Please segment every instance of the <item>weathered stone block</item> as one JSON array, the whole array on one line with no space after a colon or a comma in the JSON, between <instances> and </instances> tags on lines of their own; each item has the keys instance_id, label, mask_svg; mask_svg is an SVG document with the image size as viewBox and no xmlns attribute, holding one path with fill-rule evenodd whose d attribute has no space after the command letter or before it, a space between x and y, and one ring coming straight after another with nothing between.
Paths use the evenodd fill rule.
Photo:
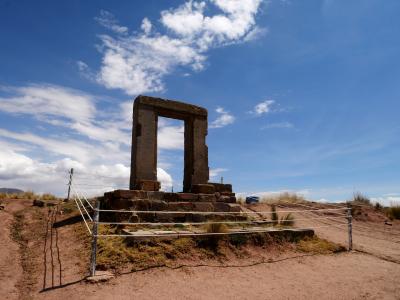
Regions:
<instances>
[{"instance_id":1,"label":"weathered stone block","mask_svg":"<svg viewBox=\"0 0 400 300\"><path fill-rule=\"evenodd\" d=\"M197 202L193 203L194 207L194 211L205 212L210 212L214 211L214 207L212 203L208 202Z\"/></svg>"},{"instance_id":2,"label":"weathered stone block","mask_svg":"<svg viewBox=\"0 0 400 300\"><path fill-rule=\"evenodd\" d=\"M221 196L217 199L217 202L234 203L236 203L236 197L234 196Z\"/></svg>"},{"instance_id":3,"label":"weathered stone block","mask_svg":"<svg viewBox=\"0 0 400 300\"><path fill-rule=\"evenodd\" d=\"M231 192L221 192L221 194L220 192L221 196L227 196L232 197L230 196L235 196L235 193Z\"/></svg>"},{"instance_id":4,"label":"weathered stone block","mask_svg":"<svg viewBox=\"0 0 400 300\"><path fill-rule=\"evenodd\" d=\"M218 212L229 212L230 208L227 203L221 202L217 202L213 204L214 208L215 211Z\"/></svg>"},{"instance_id":5,"label":"weathered stone block","mask_svg":"<svg viewBox=\"0 0 400 300\"><path fill-rule=\"evenodd\" d=\"M192 193L207 194L211 194L215 193L215 189L214 185L210 184L193 184L191 190Z\"/></svg>"},{"instance_id":6,"label":"weathered stone block","mask_svg":"<svg viewBox=\"0 0 400 300\"><path fill-rule=\"evenodd\" d=\"M198 201L205 202L215 202L217 199L215 195L213 194L198 194Z\"/></svg>"},{"instance_id":7,"label":"weathered stone block","mask_svg":"<svg viewBox=\"0 0 400 300\"><path fill-rule=\"evenodd\" d=\"M147 195L146 191L142 190L115 190L115 191L108 193L105 193L105 196L109 194L110 194L110 196L114 198L119 198L132 199L136 198L143 199L147 198ZM113 194L111 195L110 193L111 193Z\"/></svg>"},{"instance_id":8,"label":"weathered stone block","mask_svg":"<svg viewBox=\"0 0 400 300\"><path fill-rule=\"evenodd\" d=\"M230 184L213 183L212 183L208 183L214 186L215 187L215 191L218 192L222 193L223 192L227 192L232 193L232 185Z\"/></svg>"},{"instance_id":9,"label":"weathered stone block","mask_svg":"<svg viewBox=\"0 0 400 300\"><path fill-rule=\"evenodd\" d=\"M178 198L178 194L176 193L164 193L164 200L170 202L175 202L179 200Z\"/></svg>"},{"instance_id":10,"label":"weathered stone block","mask_svg":"<svg viewBox=\"0 0 400 300\"><path fill-rule=\"evenodd\" d=\"M198 196L197 194L189 193L177 193L178 201L198 201Z\"/></svg>"},{"instance_id":11,"label":"weathered stone block","mask_svg":"<svg viewBox=\"0 0 400 300\"><path fill-rule=\"evenodd\" d=\"M148 199L155 200L164 200L164 192L158 191L148 191L147 193L146 191L147 197Z\"/></svg>"},{"instance_id":12,"label":"weathered stone block","mask_svg":"<svg viewBox=\"0 0 400 300\"><path fill-rule=\"evenodd\" d=\"M241 212L242 210L240 205L238 204L227 203L227 204L229 207L229 211L232 212Z\"/></svg>"},{"instance_id":13,"label":"weathered stone block","mask_svg":"<svg viewBox=\"0 0 400 300\"><path fill-rule=\"evenodd\" d=\"M160 187L160 182L151 180L138 180L136 183L136 188L141 190L150 191L159 191Z\"/></svg>"},{"instance_id":14,"label":"weathered stone block","mask_svg":"<svg viewBox=\"0 0 400 300\"><path fill-rule=\"evenodd\" d=\"M171 202L169 203L168 204L168 210L171 211L189 211L193 210L193 202Z\"/></svg>"}]
</instances>

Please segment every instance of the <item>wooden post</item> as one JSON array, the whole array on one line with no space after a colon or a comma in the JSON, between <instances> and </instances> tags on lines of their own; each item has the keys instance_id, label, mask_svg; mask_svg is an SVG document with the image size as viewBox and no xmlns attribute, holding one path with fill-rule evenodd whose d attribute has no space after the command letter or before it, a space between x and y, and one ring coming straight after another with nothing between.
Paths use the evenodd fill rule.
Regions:
<instances>
[{"instance_id":1,"label":"wooden post","mask_svg":"<svg viewBox=\"0 0 400 300\"><path fill-rule=\"evenodd\" d=\"M92 246L91 259L91 263L90 270L91 276L95 276L96 267L97 249L97 241L98 227L99 217L100 201L96 199L96 203L95 205L93 221L92 234Z\"/></svg>"},{"instance_id":2,"label":"wooden post","mask_svg":"<svg viewBox=\"0 0 400 300\"><path fill-rule=\"evenodd\" d=\"M68 192L67 201L71 200L70 199L70 195L72 182L74 169L72 167L70 171L70 172L68 187Z\"/></svg>"}]
</instances>

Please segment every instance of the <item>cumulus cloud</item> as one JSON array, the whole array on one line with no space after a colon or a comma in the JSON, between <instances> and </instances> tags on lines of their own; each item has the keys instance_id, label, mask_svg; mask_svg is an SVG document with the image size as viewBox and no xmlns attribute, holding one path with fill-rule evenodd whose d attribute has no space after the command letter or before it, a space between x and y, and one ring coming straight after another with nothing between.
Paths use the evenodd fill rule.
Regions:
<instances>
[{"instance_id":1,"label":"cumulus cloud","mask_svg":"<svg viewBox=\"0 0 400 300\"><path fill-rule=\"evenodd\" d=\"M97 81L109 89L121 89L129 95L134 95L147 92L159 92L165 89L163 78L180 66L188 67L195 71L201 70L205 67L206 55L210 49L251 40L260 36L263 30L255 25L255 19L261 0L222 0L194 1L190 0L178 7L162 11L160 21L166 32L162 34L153 28L151 21L147 18L142 19L141 31L130 35L121 35L120 33L126 33L125 27L121 30L110 13L102 12L98 22L117 33L116 36L106 35L101 35L102 46L100 48L103 54L102 64L97 76ZM213 15L206 15L205 13L210 4L217 8L217 13Z\"/></svg>"},{"instance_id":2,"label":"cumulus cloud","mask_svg":"<svg viewBox=\"0 0 400 300\"><path fill-rule=\"evenodd\" d=\"M262 102L261 102L254 106L253 110L249 113L255 114L253 115L259 116L270 113L272 111L275 101L273 100L266 100Z\"/></svg>"},{"instance_id":3,"label":"cumulus cloud","mask_svg":"<svg viewBox=\"0 0 400 300\"><path fill-rule=\"evenodd\" d=\"M3 87L2 89L8 96L0 97L0 110L14 114L30 114L38 118L49 120L54 117L78 121L88 121L92 118L96 111L93 96L87 94L83 92L59 86L46 84L34 84L20 87Z\"/></svg>"},{"instance_id":4,"label":"cumulus cloud","mask_svg":"<svg viewBox=\"0 0 400 300\"><path fill-rule=\"evenodd\" d=\"M184 126L175 126L165 125L167 126L163 126L159 127L158 132L158 146L162 149L183 149L184 145Z\"/></svg>"},{"instance_id":5,"label":"cumulus cloud","mask_svg":"<svg viewBox=\"0 0 400 300\"><path fill-rule=\"evenodd\" d=\"M220 128L228 125L233 123L235 121L235 117L228 112L223 109L225 108L219 107L216 110L216 111L219 115L210 125L209 127L212 128Z\"/></svg>"},{"instance_id":6,"label":"cumulus cloud","mask_svg":"<svg viewBox=\"0 0 400 300\"><path fill-rule=\"evenodd\" d=\"M75 188L84 190L89 194L99 193L117 188L128 188L129 175L132 109L132 101L123 102L106 113L96 108L97 98L83 92L59 86L40 84L21 87L10 87L1 89L0 102L0 111L13 115L17 118L31 116L39 121L37 124L48 124L35 133L29 130L20 131L0 128L0 185L53 192L61 195L65 189L66 179L66 170L73 167L76 171L77 180L82 175L86 177L83 186ZM160 149L176 149L183 146L183 127L175 126L161 122L159 129ZM172 179L166 168L159 168L158 173L164 188L169 189L172 185Z\"/></svg>"}]
</instances>

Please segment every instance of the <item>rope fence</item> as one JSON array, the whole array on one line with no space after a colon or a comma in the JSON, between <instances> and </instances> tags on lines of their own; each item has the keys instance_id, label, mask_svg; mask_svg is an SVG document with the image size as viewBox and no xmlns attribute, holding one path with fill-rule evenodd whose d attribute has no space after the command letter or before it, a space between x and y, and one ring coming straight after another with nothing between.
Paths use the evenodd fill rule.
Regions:
<instances>
[{"instance_id":1,"label":"rope fence","mask_svg":"<svg viewBox=\"0 0 400 300\"><path fill-rule=\"evenodd\" d=\"M76 179L88 180L93 178L82 176L70 176L69 189L72 193L72 197L83 220L88 233L92 238L91 266L90 271L93 277L95 274L96 266L97 238L119 237L144 239L149 238L163 238L167 237L171 238L236 235L259 233L266 233L279 230L288 230L288 228L279 228L273 227L280 221L272 220L272 214L292 214L303 213L310 214L310 216L305 216L295 217L294 221L335 221L335 224L326 224L295 228L290 230L297 231L324 228L330 227L343 230L347 227L348 237L348 249L352 250L352 223L351 208L347 207L335 206L327 208L317 208L303 204L286 203L294 206L297 205L300 209L286 209L274 211L259 211L247 210L223 212L209 211L179 211L139 210L105 209L100 209L100 201L96 200L94 204L82 190L100 187L102 191L105 187L100 184L93 184L80 181ZM122 222L110 221L100 221L100 215L109 213L118 214L122 213L134 216L143 215L161 216L167 214L191 216L231 216L235 217L242 216L252 218L247 220L216 220L193 222L144 222L137 218L137 222L121 221ZM108 225L113 226L134 227L144 227L132 232L126 231L115 233L99 233L99 226L106 226ZM193 230L192 227L208 225L210 224L223 224L231 226L229 231L223 232L207 232L203 230ZM172 226L173 230L169 230L167 234L165 230L152 231L148 231L157 226ZM334 216L318 215L319 213L326 214L334 214ZM292 222L283 220L283 224L290 224L284 222ZM186 229L179 231L177 227ZM246 227L248 225L254 227Z\"/></svg>"}]
</instances>

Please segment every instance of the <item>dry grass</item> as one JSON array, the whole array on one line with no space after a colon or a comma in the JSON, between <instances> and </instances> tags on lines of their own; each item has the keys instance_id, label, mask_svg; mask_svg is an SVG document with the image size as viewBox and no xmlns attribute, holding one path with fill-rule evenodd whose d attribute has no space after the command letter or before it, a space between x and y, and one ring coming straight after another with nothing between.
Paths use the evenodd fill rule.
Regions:
<instances>
[{"instance_id":1,"label":"dry grass","mask_svg":"<svg viewBox=\"0 0 400 300\"><path fill-rule=\"evenodd\" d=\"M299 241L296 246L296 249L302 252L320 254L324 254L335 253L339 252L346 251L346 248L342 246L329 241L324 239L319 238L315 236L311 238L306 238L302 240Z\"/></svg>"},{"instance_id":2,"label":"dry grass","mask_svg":"<svg viewBox=\"0 0 400 300\"><path fill-rule=\"evenodd\" d=\"M353 200L349 201L355 204L368 205L368 206L371 205L371 202L369 198L360 192L355 192L352 199Z\"/></svg>"},{"instance_id":3,"label":"dry grass","mask_svg":"<svg viewBox=\"0 0 400 300\"><path fill-rule=\"evenodd\" d=\"M34 199L48 201L55 200L59 200L59 198L54 195L49 193L45 193L41 195L39 194L37 194L32 191L25 191L27 192L19 193L10 193L12 194L4 193L0 193L0 199L23 199L36 200Z\"/></svg>"},{"instance_id":4,"label":"dry grass","mask_svg":"<svg viewBox=\"0 0 400 300\"><path fill-rule=\"evenodd\" d=\"M390 207L386 209L386 213L389 218L393 220L393 219L397 219L400 220L400 204L396 203L392 203Z\"/></svg>"},{"instance_id":5,"label":"dry grass","mask_svg":"<svg viewBox=\"0 0 400 300\"><path fill-rule=\"evenodd\" d=\"M264 202L270 204L291 203L295 204L296 203L307 203L307 201L304 197L304 196L294 193L285 192L279 194L267 196L262 197L261 202Z\"/></svg>"}]
</instances>

